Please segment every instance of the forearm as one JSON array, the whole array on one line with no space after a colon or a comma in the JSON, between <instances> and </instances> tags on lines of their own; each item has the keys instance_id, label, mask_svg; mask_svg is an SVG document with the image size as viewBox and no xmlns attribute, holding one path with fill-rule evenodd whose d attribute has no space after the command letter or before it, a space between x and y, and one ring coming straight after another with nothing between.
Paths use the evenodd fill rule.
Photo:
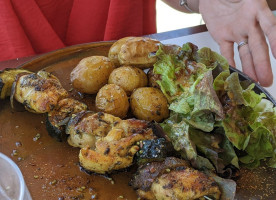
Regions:
<instances>
[{"instance_id":1,"label":"forearm","mask_svg":"<svg viewBox=\"0 0 276 200\"><path fill-rule=\"evenodd\" d=\"M180 6L180 0L161 0L165 3L171 7L179 11L189 13L191 12L184 7L186 6ZM196 13L199 13L199 0L187 0L188 7Z\"/></svg>"}]
</instances>

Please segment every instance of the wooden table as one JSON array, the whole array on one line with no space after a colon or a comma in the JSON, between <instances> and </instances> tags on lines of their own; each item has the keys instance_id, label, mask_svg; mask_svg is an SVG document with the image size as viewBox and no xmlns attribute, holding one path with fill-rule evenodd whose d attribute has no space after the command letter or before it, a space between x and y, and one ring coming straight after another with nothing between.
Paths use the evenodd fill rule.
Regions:
<instances>
[{"instance_id":1,"label":"wooden table","mask_svg":"<svg viewBox=\"0 0 276 200\"><path fill-rule=\"evenodd\" d=\"M202 32L207 31L207 29L205 25L201 25L193 27L180 29L167 32L160 33L149 35L148 36L150 37L161 41L162 40L170 39L183 36L189 35ZM13 68L18 67L22 64L38 57L39 57L39 55L36 55L32 56L14 59L0 62L0 70L7 68Z\"/></svg>"}]
</instances>

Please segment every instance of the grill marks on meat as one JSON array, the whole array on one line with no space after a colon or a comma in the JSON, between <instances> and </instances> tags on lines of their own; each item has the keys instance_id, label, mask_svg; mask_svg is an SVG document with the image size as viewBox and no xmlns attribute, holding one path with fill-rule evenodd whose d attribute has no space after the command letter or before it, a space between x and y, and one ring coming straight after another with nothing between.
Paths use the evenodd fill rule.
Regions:
<instances>
[{"instance_id":1,"label":"grill marks on meat","mask_svg":"<svg viewBox=\"0 0 276 200\"><path fill-rule=\"evenodd\" d=\"M58 101L68 96L68 92L64 89L58 79L53 75L45 71L40 71L36 73L18 75L16 80L13 84L13 90L12 88L13 97L19 102L23 104L28 111L36 113L45 113L51 111L57 105Z\"/></svg>"},{"instance_id":2,"label":"grill marks on meat","mask_svg":"<svg viewBox=\"0 0 276 200\"><path fill-rule=\"evenodd\" d=\"M155 162L149 163L140 167L131 182L131 184L137 191L138 196L143 199L155 200L166 199L196 199L205 198L202 196L212 196L212 199L219 199L221 194L217 184L214 180L203 173L197 170L190 168L189 164L185 161L177 158L172 157L168 157L165 161L161 162Z\"/></svg>"}]
</instances>

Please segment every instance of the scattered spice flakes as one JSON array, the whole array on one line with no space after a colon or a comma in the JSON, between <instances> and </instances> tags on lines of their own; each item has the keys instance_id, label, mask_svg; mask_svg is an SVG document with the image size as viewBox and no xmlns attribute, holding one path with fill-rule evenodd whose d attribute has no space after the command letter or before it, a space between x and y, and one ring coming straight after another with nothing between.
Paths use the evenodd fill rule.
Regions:
<instances>
[{"instance_id":1,"label":"scattered spice flakes","mask_svg":"<svg viewBox=\"0 0 276 200\"><path fill-rule=\"evenodd\" d=\"M14 149L11 154L11 156L18 156L18 150Z\"/></svg>"},{"instance_id":2,"label":"scattered spice flakes","mask_svg":"<svg viewBox=\"0 0 276 200\"><path fill-rule=\"evenodd\" d=\"M23 144L19 141L15 143L16 147L21 147L22 145Z\"/></svg>"},{"instance_id":3,"label":"scattered spice flakes","mask_svg":"<svg viewBox=\"0 0 276 200\"><path fill-rule=\"evenodd\" d=\"M34 136L33 141L35 141L39 140L41 136L40 133L37 133L35 137Z\"/></svg>"},{"instance_id":4,"label":"scattered spice flakes","mask_svg":"<svg viewBox=\"0 0 276 200\"><path fill-rule=\"evenodd\" d=\"M51 180L50 185L55 186L57 184L57 180L56 179L52 181Z\"/></svg>"},{"instance_id":5,"label":"scattered spice flakes","mask_svg":"<svg viewBox=\"0 0 276 200\"><path fill-rule=\"evenodd\" d=\"M111 183L113 186L115 184L114 180L112 178L108 177L106 177Z\"/></svg>"},{"instance_id":6,"label":"scattered spice flakes","mask_svg":"<svg viewBox=\"0 0 276 200\"><path fill-rule=\"evenodd\" d=\"M79 192L85 192L83 191L87 188L84 186L80 186L82 187L78 187L77 190Z\"/></svg>"},{"instance_id":7,"label":"scattered spice flakes","mask_svg":"<svg viewBox=\"0 0 276 200\"><path fill-rule=\"evenodd\" d=\"M250 198L265 199L270 199L274 197L275 197L276 191L275 192L276 185L275 180L275 176L271 176L271 174L275 174L276 170L268 167L260 167L258 168L253 170L245 169L241 169L241 173L239 178L237 181L237 192L241 191L242 196L247 195L246 197Z\"/></svg>"}]
</instances>

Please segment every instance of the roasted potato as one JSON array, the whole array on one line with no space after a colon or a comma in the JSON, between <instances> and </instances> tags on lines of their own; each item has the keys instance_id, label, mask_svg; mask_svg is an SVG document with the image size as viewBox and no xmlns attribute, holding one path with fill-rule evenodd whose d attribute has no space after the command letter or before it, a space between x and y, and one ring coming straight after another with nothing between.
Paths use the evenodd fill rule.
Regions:
<instances>
[{"instance_id":1,"label":"roasted potato","mask_svg":"<svg viewBox=\"0 0 276 200\"><path fill-rule=\"evenodd\" d=\"M83 93L92 94L96 94L100 88L107 84L110 73L115 69L115 65L111 62L109 58L102 56L93 56L82 59L79 63L73 70L70 75L72 84L74 88Z\"/></svg>"},{"instance_id":2,"label":"roasted potato","mask_svg":"<svg viewBox=\"0 0 276 200\"><path fill-rule=\"evenodd\" d=\"M127 112L128 112L129 106L128 98L126 93L120 86L113 84L107 84L98 91L96 98L96 102L95 102L97 111L101 111L122 118L126 116Z\"/></svg>"},{"instance_id":3,"label":"roasted potato","mask_svg":"<svg viewBox=\"0 0 276 200\"><path fill-rule=\"evenodd\" d=\"M121 49L121 47L128 39L135 38L133 37L126 37L122 38L117 41L110 47L108 55L109 59L117 66L120 66L120 63L118 59L118 55Z\"/></svg>"},{"instance_id":4,"label":"roasted potato","mask_svg":"<svg viewBox=\"0 0 276 200\"><path fill-rule=\"evenodd\" d=\"M138 68L129 66L122 66L113 70L109 77L108 83L110 84L114 84L118 85L122 88L123 88L125 92L129 95L131 94L134 89L147 86L148 80L146 75L144 71Z\"/></svg>"},{"instance_id":5,"label":"roasted potato","mask_svg":"<svg viewBox=\"0 0 276 200\"><path fill-rule=\"evenodd\" d=\"M150 87L143 87L136 89L132 94L130 98L130 104L132 112L136 118L150 121L154 120L157 122L159 122L168 117L169 115L168 103L166 98L160 90L156 88Z\"/></svg>"},{"instance_id":6,"label":"roasted potato","mask_svg":"<svg viewBox=\"0 0 276 200\"><path fill-rule=\"evenodd\" d=\"M142 37L136 37L126 40L126 41L121 47L118 57L120 64L125 65L134 65L140 68L147 68L152 66L156 61L156 57L154 56L150 56L150 54L157 51L159 47L160 42L156 40L150 38Z\"/></svg>"},{"instance_id":7,"label":"roasted potato","mask_svg":"<svg viewBox=\"0 0 276 200\"><path fill-rule=\"evenodd\" d=\"M112 46L110 51L109 52L109 56L115 64L126 65L136 66L143 69L146 68L152 67L152 65L156 62L156 58L155 56L151 56L151 53L153 53L157 51L159 47L160 42L156 40L150 38L142 37L131 37L127 38L124 38L118 41ZM118 62L117 60L118 57Z\"/></svg>"}]
</instances>

